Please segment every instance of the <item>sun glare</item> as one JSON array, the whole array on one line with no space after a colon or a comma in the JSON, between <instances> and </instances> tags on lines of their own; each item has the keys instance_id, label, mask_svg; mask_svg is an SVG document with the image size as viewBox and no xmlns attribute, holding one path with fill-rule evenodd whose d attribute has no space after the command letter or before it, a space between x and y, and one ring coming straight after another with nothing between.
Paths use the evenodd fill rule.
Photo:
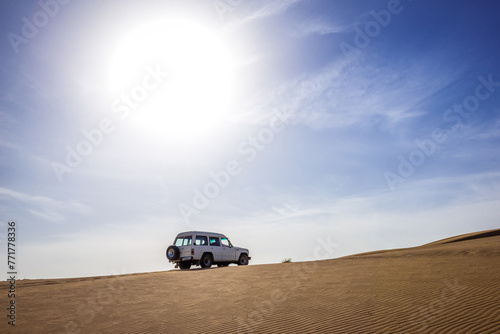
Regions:
<instances>
[{"instance_id":1,"label":"sun glare","mask_svg":"<svg viewBox=\"0 0 500 334\"><path fill-rule=\"evenodd\" d=\"M185 137L192 138L214 130L226 114L231 94L231 74L233 65L228 49L217 35L194 23L180 20L163 20L146 24L131 31L119 42L111 64L110 87L114 99L115 111L123 110L122 115L131 117L136 124L149 133L161 134L171 137Z\"/></svg>"}]
</instances>

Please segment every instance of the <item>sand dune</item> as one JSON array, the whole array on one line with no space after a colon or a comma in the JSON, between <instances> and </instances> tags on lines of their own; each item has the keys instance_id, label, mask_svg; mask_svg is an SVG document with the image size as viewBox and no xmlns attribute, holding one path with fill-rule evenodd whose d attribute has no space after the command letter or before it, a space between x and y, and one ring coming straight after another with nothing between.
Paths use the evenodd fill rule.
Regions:
<instances>
[{"instance_id":1,"label":"sand dune","mask_svg":"<svg viewBox=\"0 0 500 334\"><path fill-rule=\"evenodd\" d=\"M325 261L216 268L205 270L175 271L117 276L50 280L24 280L17 283L17 318L15 328L8 327L5 315L1 328L13 333L289 333L500 333L500 229L453 237L418 247L398 250L372 252ZM8 305L7 294L2 292L0 299L1 305ZM8 291L6 283L2 282L0 289Z\"/></svg>"}]
</instances>

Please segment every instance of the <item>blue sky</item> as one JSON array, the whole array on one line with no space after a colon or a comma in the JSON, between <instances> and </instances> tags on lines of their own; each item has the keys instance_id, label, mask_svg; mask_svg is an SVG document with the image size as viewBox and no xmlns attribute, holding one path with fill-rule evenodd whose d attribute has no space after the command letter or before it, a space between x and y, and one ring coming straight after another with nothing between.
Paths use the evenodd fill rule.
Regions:
<instances>
[{"instance_id":1,"label":"blue sky","mask_svg":"<svg viewBox=\"0 0 500 334\"><path fill-rule=\"evenodd\" d=\"M337 257L372 250L415 246L449 236L499 227L500 187L500 35L500 4L495 1L336 1L302 0L244 1L66 1L3 1L1 13L0 72L0 182L1 242L6 242L7 221L18 222L18 259L20 278L52 278L170 270L164 252L177 233L187 230L217 231L228 235L234 244L250 248L253 264ZM319 256L315 249L326 242L332 247Z\"/></svg>"}]
</instances>

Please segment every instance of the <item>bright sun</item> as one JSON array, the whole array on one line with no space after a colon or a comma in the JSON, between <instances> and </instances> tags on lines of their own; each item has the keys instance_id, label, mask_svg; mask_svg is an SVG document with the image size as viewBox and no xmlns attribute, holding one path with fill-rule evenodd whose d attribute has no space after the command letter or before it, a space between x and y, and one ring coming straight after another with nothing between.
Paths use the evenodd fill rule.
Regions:
<instances>
[{"instance_id":1,"label":"bright sun","mask_svg":"<svg viewBox=\"0 0 500 334\"><path fill-rule=\"evenodd\" d=\"M163 20L146 24L133 30L119 43L111 64L110 85L115 101L115 111L121 110L123 116L129 116L143 129L150 133L160 134L174 138L186 137L191 138L214 130L226 114L231 93L231 75L233 64L229 53L223 42L214 34L194 23L180 20ZM154 80L150 73L157 71L167 74L159 80Z\"/></svg>"}]
</instances>

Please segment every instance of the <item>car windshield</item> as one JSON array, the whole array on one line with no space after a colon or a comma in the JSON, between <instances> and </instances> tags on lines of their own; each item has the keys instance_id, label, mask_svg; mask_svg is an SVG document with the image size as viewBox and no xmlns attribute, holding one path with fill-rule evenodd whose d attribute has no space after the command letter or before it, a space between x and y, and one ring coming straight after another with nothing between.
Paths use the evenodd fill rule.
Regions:
<instances>
[{"instance_id":1,"label":"car windshield","mask_svg":"<svg viewBox=\"0 0 500 334\"><path fill-rule=\"evenodd\" d=\"M182 246L191 245L192 238L191 236L188 236L184 237L177 237L175 242L175 246Z\"/></svg>"}]
</instances>

